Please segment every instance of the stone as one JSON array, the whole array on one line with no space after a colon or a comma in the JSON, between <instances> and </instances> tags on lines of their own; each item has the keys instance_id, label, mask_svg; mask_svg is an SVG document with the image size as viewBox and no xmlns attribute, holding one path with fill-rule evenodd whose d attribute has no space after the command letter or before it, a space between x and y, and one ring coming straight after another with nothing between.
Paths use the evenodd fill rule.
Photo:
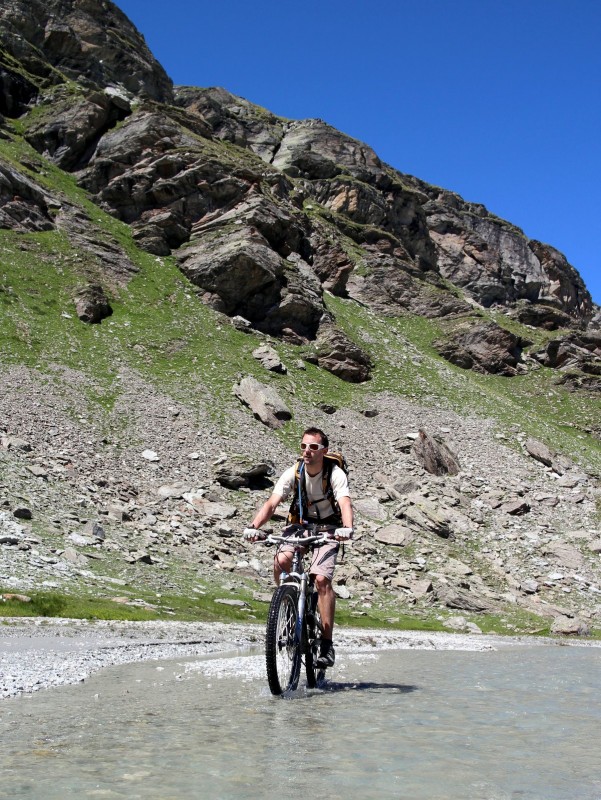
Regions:
<instances>
[{"instance_id":1,"label":"stone","mask_svg":"<svg viewBox=\"0 0 601 800\"><path fill-rule=\"evenodd\" d=\"M163 500L182 498L185 493L189 491L189 486L182 481L172 484L165 484L160 486L156 491L158 497Z\"/></svg>"},{"instance_id":2,"label":"stone","mask_svg":"<svg viewBox=\"0 0 601 800\"><path fill-rule=\"evenodd\" d=\"M550 340L542 350L534 353L533 357L545 366L565 372L565 376L561 382L576 388L582 387L595 391L600 388L599 374L601 376L601 332L593 330L583 332L572 332L566 336Z\"/></svg>"},{"instance_id":3,"label":"stone","mask_svg":"<svg viewBox=\"0 0 601 800\"><path fill-rule=\"evenodd\" d=\"M374 532L374 538L379 542L389 545L404 547L410 544L415 540L416 536L415 531L400 523L394 523L383 528L380 528Z\"/></svg>"},{"instance_id":4,"label":"stone","mask_svg":"<svg viewBox=\"0 0 601 800\"><path fill-rule=\"evenodd\" d=\"M217 482L226 488L239 489L244 487L256 489L261 489L272 485L269 476L273 475L275 471L274 465L270 462L254 462L249 458L242 456L233 456L215 468L214 473Z\"/></svg>"},{"instance_id":5,"label":"stone","mask_svg":"<svg viewBox=\"0 0 601 800\"><path fill-rule=\"evenodd\" d=\"M457 475L460 470L460 465L457 457L448 447L444 442L429 436L424 430L420 429L411 450L417 461L430 473L436 475Z\"/></svg>"},{"instance_id":6,"label":"stone","mask_svg":"<svg viewBox=\"0 0 601 800\"><path fill-rule=\"evenodd\" d=\"M25 530L23 526L16 522L12 518L10 514L4 511L0 511L0 535L10 535L19 539L25 535Z\"/></svg>"},{"instance_id":7,"label":"stone","mask_svg":"<svg viewBox=\"0 0 601 800\"><path fill-rule=\"evenodd\" d=\"M256 328L272 335L281 336L285 328L301 338L314 339L323 310L319 281L308 265L300 259L293 262L285 262L271 243L279 237L271 223L279 215L286 218L287 212L262 198L257 198L250 205L241 203L236 213L241 223L226 236L216 237L213 226L198 234L192 242L179 250L177 256L180 268L191 281L204 290L203 300L217 310L230 316L241 316L251 321ZM281 230L289 237L294 228L281 219ZM229 221L223 214L223 224ZM255 224L250 224L251 216Z\"/></svg>"},{"instance_id":8,"label":"stone","mask_svg":"<svg viewBox=\"0 0 601 800\"><path fill-rule=\"evenodd\" d=\"M276 429L282 426L284 422L292 418L291 412L273 388L262 384L252 377L247 376L234 386L234 393L239 400L250 408L256 418L269 428Z\"/></svg>"},{"instance_id":9,"label":"stone","mask_svg":"<svg viewBox=\"0 0 601 800\"><path fill-rule=\"evenodd\" d=\"M281 361L277 351L268 345L264 345L255 349L251 355L260 362L264 368L270 371L281 374L286 374L287 370Z\"/></svg>"},{"instance_id":10,"label":"stone","mask_svg":"<svg viewBox=\"0 0 601 800\"><path fill-rule=\"evenodd\" d=\"M330 328L321 331L317 341L317 362L320 366L343 380L353 383L361 383L370 379L372 363L370 357L355 343L339 330Z\"/></svg>"},{"instance_id":11,"label":"stone","mask_svg":"<svg viewBox=\"0 0 601 800\"><path fill-rule=\"evenodd\" d=\"M90 546L94 544L94 540L90 538L77 533L69 533L68 539L76 545L81 547Z\"/></svg>"},{"instance_id":12,"label":"stone","mask_svg":"<svg viewBox=\"0 0 601 800\"><path fill-rule=\"evenodd\" d=\"M214 602L223 605L230 606L236 608L246 608L249 606L245 601L237 599L228 599L216 598Z\"/></svg>"},{"instance_id":13,"label":"stone","mask_svg":"<svg viewBox=\"0 0 601 800\"><path fill-rule=\"evenodd\" d=\"M391 487L399 498L410 494L417 491L420 485L418 481L410 478L402 478L396 480Z\"/></svg>"},{"instance_id":14,"label":"stone","mask_svg":"<svg viewBox=\"0 0 601 800\"><path fill-rule=\"evenodd\" d=\"M75 301L75 307L78 318L83 322L91 324L97 324L112 314L112 308L110 304L103 288L97 284L93 284L82 289L78 292Z\"/></svg>"},{"instance_id":15,"label":"stone","mask_svg":"<svg viewBox=\"0 0 601 800\"><path fill-rule=\"evenodd\" d=\"M517 499L505 503L500 506L500 510L505 513L512 516L521 516L531 511L531 506L526 500Z\"/></svg>"},{"instance_id":16,"label":"stone","mask_svg":"<svg viewBox=\"0 0 601 800\"><path fill-rule=\"evenodd\" d=\"M218 520L231 519L238 513L236 506L226 503L210 501L210 500L187 493L182 496L201 516Z\"/></svg>"},{"instance_id":17,"label":"stone","mask_svg":"<svg viewBox=\"0 0 601 800\"><path fill-rule=\"evenodd\" d=\"M24 452L31 452L32 448L30 444L25 440L18 437L10 436L3 436L2 439L2 448L9 450L14 450Z\"/></svg>"},{"instance_id":18,"label":"stone","mask_svg":"<svg viewBox=\"0 0 601 800\"><path fill-rule=\"evenodd\" d=\"M72 564L77 565L82 565L86 563L85 557L79 553L72 547L68 547L64 550L62 555L63 559Z\"/></svg>"},{"instance_id":19,"label":"stone","mask_svg":"<svg viewBox=\"0 0 601 800\"><path fill-rule=\"evenodd\" d=\"M108 518L120 522L129 521L131 518L128 512L126 507L120 504L116 503L111 503L106 510Z\"/></svg>"},{"instance_id":20,"label":"stone","mask_svg":"<svg viewBox=\"0 0 601 800\"><path fill-rule=\"evenodd\" d=\"M461 576L469 576L473 574L472 568L457 559L448 558L445 565L448 572L454 575Z\"/></svg>"},{"instance_id":21,"label":"stone","mask_svg":"<svg viewBox=\"0 0 601 800\"><path fill-rule=\"evenodd\" d=\"M526 450L532 457L546 466L550 467L553 462L555 454L545 445L533 439L528 439L525 445Z\"/></svg>"},{"instance_id":22,"label":"stone","mask_svg":"<svg viewBox=\"0 0 601 800\"><path fill-rule=\"evenodd\" d=\"M252 332L252 324L250 321L239 315L236 315L231 318L231 322L232 326L239 330L243 332L248 333Z\"/></svg>"},{"instance_id":23,"label":"stone","mask_svg":"<svg viewBox=\"0 0 601 800\"><path fill-rule=\"evenodd\" d=\"M0 545L5 545L12 546L19 545L22 541L22 537L16 534L12 533L0 532Z\"/></svg>"},{"instance_id":24,"label":"stone","mask_svg":"<svg viewBox=\"0 0 601 800\"><path fill-rule=\"evenodd\" d=\"M494 605L488 600L474 593L463 590L457 589L447 584L437 584L434 588L434 593L437 600L447 607L459 609L474 612L490 611L494 609Z\"/></svg>"},{"instance_id":25,"label":"stone","mask_svg":"<svg viewBox=\"0 0 601 800\"><path fill-rule=\"evenodd\" d=\"M558 616L553 621L551 628L551 633L556 634L570 636L589 636L591 632L589 624L578 617L570 618L563 616Z\"/></svg>"},{"instance_id":26,"label":"stone","mask_svg":"<svg viewBox=\"0 0 601 800\"><path fill-rule=\"evenodd\" d=\"M91 520L84 524L82 531L83 535L90 537L97 541L105 541L106 535L104 528L96 521Z\"/></svg>"},{"instance_id":27,"label":"stone","mask_svg":"<svg viewBox=\"0 0 601 800\"><path fill-rule=\"evenodd\" d=\"M126 560L130 563L142 563L151 565L152 564L157 563L157 559L146 551L140 550L141 551L136 551L126 556Z\"/></svg>"},{"instance_id":28,"label":"stone","mask_svg":"<svg viewBox=\"0 0 601 800\"><path fill-rule=\"evenodd\" d=\"M363 517L365 517L371 520L384 520L388 517L386 510L376 498L370 497L366 497L362 498L358 498L353 501L353 508Z\"/></svg>"},{"instance_id":29,"label":"stone","mask_svg":"<svg viewBox=\"0 0 601 800\"><path fill-rule=\"evenodd\" d=\"M443 627L459 632L466 632L476 634L481 634L482 632L481 628L476 624L461 616L452 616L443 621Z\"/></svg>"},{"instance_id":30,"label":"stone","mask_svg":"<svg viewBox=\"0 0 601 800\"><path fill-rule=\"evenodd\" d=\"M432 533L441 538L446 539L450 538L453 532L451 519L447 512L447 510L422 497L415 497L409 506L398 512L396 516L404 520L411 526L421 531Z\"/></svg>"},{"instance_id":31,"label":"stone","mask_svg":"<svg viewBox=\"0 0 601 800\"><path fill-rule=\"evenodd\" d=\"M33 464L35 465L27 465L26 469L35 477L46 479L48 478L48 472L46 468L40 466Z\"/></svg>"},{"instance_id":32,"label":"stone","mask_svg":"<svg viewBox=\"0 0 601 800\"><path fill-rule=\"evenodd\" d=\"M25 506L18 506L13 509L13 516L18 519L31 520L33 516L31 509Z\"/></svg>"},{"instance_id":33,"label":"stone","mask_svg":"<svg viewBox=\"0 0 601 800\"><path fill-rule=\"evenodd\" d=\"M543 551L545 556L551 556L562 568L577 570L581 569L584 563L582 553L574 546L564 542L551 542L545 546Z\"/></svg>"},{"instance_id":34,"label":"stone","mask_svg":"<svg viewBox=\"0 0 601 800\"><path fill-rule=\"evenodd\" d=\"M409 587L411 592L416 599L421 599L433 591L433 588L431 580L427 579L410 582Z\"/></svg>"}]
</instances>

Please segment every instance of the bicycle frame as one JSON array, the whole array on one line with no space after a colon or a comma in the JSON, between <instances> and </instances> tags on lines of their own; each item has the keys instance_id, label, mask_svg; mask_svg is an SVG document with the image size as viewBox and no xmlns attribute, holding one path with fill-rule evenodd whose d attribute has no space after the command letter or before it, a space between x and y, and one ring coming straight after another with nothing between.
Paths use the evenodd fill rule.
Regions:
<instances>
[{"instance_id":1,"label":"bicycle frame","mask_svg":"<svg viewBox=\"0 0 601 800\"><path fill-rule=\"evenodd\" d=\"M296 545L293 557L293 561L290 574L283 571L280 576L280 586L289 583L294 583L298 585L298 614L295 629L295 641L301 642L304 622L304 618L307 598L307 588L309 581L309 574L304 570L301 572L303 565L303 560L302 545Z\"/></svg>"},{"instance_id":2,"label":"bicycle frame","mask_svg":"<svg viewBox=\"0 0 601 800\"><path fill-rule=\"evenodd\" d=\"M330 538L322 535L298 538L286 537L272 537L294 545L293 561L290 572L281 571L279 586L293 583L298 586L298 614L295 629L295 640L301 643L307 597L307 589L309 582L309 573L303 569L304 549L312 544L316 545L330 541ZM270 536L267 541L272 541Z\"/></svg>"}]
</instances>

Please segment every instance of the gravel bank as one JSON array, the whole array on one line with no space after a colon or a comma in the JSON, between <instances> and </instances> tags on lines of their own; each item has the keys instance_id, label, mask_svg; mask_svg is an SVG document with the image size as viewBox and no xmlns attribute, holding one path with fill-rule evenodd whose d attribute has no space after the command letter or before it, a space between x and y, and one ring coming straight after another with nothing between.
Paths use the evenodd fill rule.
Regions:
<instances>
[{"instance_id":1,"label":"gravel bank","mask_svg":"<svg viewBox=\"0 0 601 800\"><path fill-rule=\"evenodd\" d=\"M0 697L5 698L56 686L81 682L94 672L108 666L145 660L168 659L216 654L232 657L251 648L262 648L264 626L214 623L90 621L56 619L8 618L0 626ZM516 645L557 644L556 640L524 637L508 638L493 636L407 631L386 632L369 630L339 629L336 644L340 652L350 651L373 652L378 649L487 650ZM572 646L597 646L601 644L570 640Z\"/></svg>"}]
</instances>

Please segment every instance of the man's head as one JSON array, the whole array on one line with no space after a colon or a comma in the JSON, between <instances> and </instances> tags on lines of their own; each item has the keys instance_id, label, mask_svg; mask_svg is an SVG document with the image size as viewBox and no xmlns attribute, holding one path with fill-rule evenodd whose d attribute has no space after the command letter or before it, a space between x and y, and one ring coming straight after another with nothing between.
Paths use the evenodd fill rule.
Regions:
<instances>
[{"instance_id":1,"label":"man's head","mask_svg":"<svg viewBox=\"0 0 601 800\"><path fill-rule=\"evenodd\" d=\"M327 453L329 442L327 435L321 429L314 427L309 427L304 431L301 442L301 451L304 463L310 474L317 474L322 468L324 455Z\"/></svg>"}]
</instances>

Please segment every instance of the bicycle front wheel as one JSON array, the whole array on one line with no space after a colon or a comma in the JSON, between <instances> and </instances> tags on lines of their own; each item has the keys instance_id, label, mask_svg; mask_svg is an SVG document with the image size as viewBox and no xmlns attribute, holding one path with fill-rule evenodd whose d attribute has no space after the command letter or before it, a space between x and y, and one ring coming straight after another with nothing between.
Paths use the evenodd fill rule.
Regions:
<instances>
[{"instance_id":1,"label":"bicycle front wheel","mask_svg":"<svg viewBox=\"0 0 601 800\"><path fill-rule=\"evenodd\" d=\"M295 585L284 584L275 590L269 610L266 633L266 663L268 684L272 694L277 695L296 689L299 680L301 663L301 640L296 635L298 589Z\"/></svg>"}]
</instances>

